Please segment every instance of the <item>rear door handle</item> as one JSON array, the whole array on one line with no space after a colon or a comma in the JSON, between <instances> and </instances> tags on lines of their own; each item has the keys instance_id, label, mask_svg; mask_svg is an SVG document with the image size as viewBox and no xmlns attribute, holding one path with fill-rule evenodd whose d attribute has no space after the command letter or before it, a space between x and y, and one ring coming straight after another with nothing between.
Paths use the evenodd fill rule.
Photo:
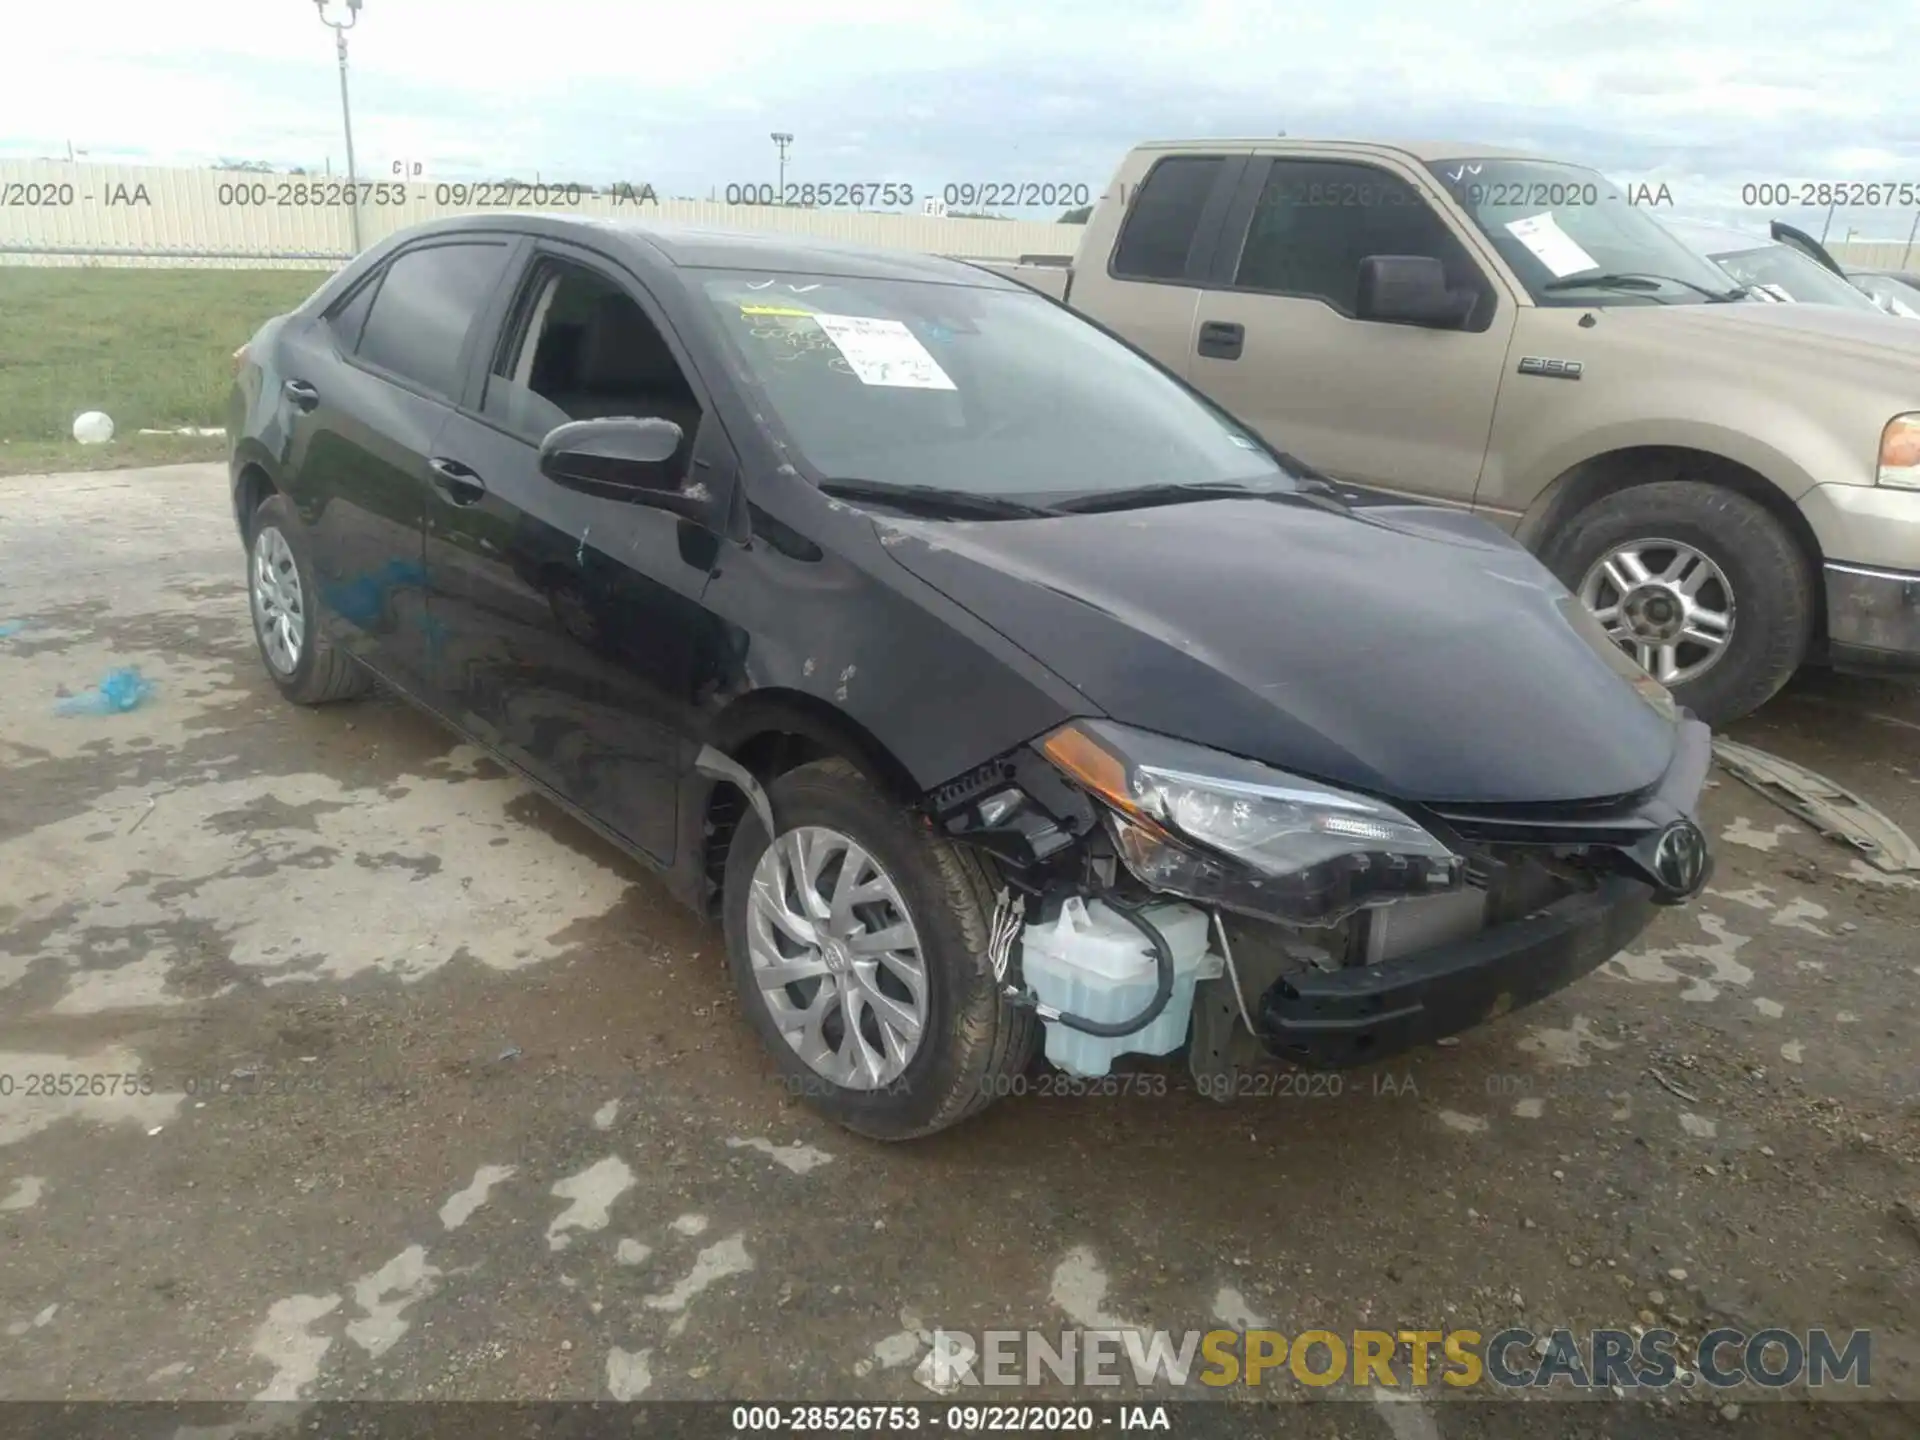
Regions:
<instances>
[{"instance_id":1,"label":"rear door handle","mask_svg":"<svg viewBox=\"0 0 1920 1440\"><path fill-rule=\"evenodd\" d=\"M463 506L474 504L486 495L486 486L477 473L458 461L436 456L428 460L432 485L452 504Z\"/></svg>"},{"instance_id":2,"label":"rear door handle","mask_svg":"<svg viewBox=\"0 0 1920 1440\"><path fill-rule=\"evenodd\" d=\"M1196 352L1203 357L1237 360L1241 356L1245 335L1244 326L1236 322L1208 321L1201 323Z\"/></svg>"},{"instance_id":3,"label":"rear door handle","mask_svg":"<svg viewBox=\"0 0 1920 1440\"><path fill-rule=\"evenodd\" d=\"M318 390L311 383L297 379L289 379L283 382L282 390L284 395L295 407L304 412L311 412L320 404L320 396Z\"/></svg>"}]
</instances>

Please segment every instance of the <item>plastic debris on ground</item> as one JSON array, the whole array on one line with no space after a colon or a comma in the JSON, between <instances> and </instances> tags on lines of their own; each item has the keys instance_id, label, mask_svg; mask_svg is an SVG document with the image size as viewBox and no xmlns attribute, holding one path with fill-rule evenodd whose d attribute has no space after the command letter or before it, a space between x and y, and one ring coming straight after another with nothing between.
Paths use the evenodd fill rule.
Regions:
<instances>
[{"instance_id":1,"label":"plastic debris on ground","mask_svg":"<svg viewBox=\"0 0 1920 1440\"><path fill-rule=\"evenodd\" d=\"M1814 827L1822 835L1854 848L1876 867L1890 873L1920 870L1920 846L1893 820L1844 787L1804 767L1762 750L1716 737L1712 747L1719 762L1740 780Z\"/></svg>"},{"instance_id":2,"label":"plastic debris on ground","mask_svg":"<svg viewBox=\"0 0 1920 1440\"><path fill-rule=\"evenodd\" d=\"M155 687L136 667L122 667L109 671L97 687L62 699L57 703L56 712L64 716L93 716L117 714L133 710L153 696Z\"/></svg>"},{"instance_id":3,"label":"plastic debris on ground","mask_svg":"<svg viewBox=\"0 0 1920 1440\"><path fill-rule=\"evenodd\" d=\"M27 623L23 621L0 621L0 639L8 638L24 629Z\"/></svg>"}]
</instances>

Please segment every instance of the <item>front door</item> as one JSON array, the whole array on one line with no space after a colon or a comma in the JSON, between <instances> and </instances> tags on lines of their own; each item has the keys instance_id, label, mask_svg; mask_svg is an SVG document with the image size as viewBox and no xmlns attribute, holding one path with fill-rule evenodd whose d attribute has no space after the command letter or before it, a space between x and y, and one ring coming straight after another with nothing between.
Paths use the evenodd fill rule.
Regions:
<instances>
[{"instance_id":1,"label":"front door","mask_svg":"<svg viewBox=\"0 0 1920 1440\"><path fill-rule=\"evenodd\" d=\"M425 525L429 620L436 636L435 683L465 727L561 795L663 863L673 859L681 737L693 731L694 643L703 633L700 601L716 554L712 534L667 512L560 488L539 473L537 447L548 431L571 420L628 416L669 418L685 432L678 464L705 463L702 474L726 472L710 458L725 441L690 382L650 301L622 270L569 246L538 248L504 317L471 406L451 417L431 458L436 480Z\"/></svg>"},{"instance_id":2,"label":"front door","mask_svg":"<svg viewBox=\"0 0 1920 1440\"><path fill-rule=\"evenodd\" d=\"M1212 284L1201 297L1193 331L1188 380L1278 447L1347 483L1467 506L1474 499L1514 321L1513 305L1406 177L1371 163L1342 159L1275 158L1250 165ZM1369 255L1428 256L1442 261L1449 286L1476 295L1465 328L1439 329L1355 318L1361 261Z\"/></svg>"}]
</instances>

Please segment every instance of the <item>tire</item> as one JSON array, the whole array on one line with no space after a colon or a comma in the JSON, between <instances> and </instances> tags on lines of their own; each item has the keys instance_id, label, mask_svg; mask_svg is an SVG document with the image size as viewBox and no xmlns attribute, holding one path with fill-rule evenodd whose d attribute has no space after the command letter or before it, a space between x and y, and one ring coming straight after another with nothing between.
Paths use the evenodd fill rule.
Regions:
<instances>
[{"instance_id":1,"label":"tire","mask_svg":"<svg viewBox=\"0 0 1920 1440\"><path fill-rule=\"evenodd\" d=\"M1544 546L1541 559L1577 595L1589 600L1586 588L1591 580L1604 598L1618 595L1618 588L1595 574L1600 562L1624 548L1677 557L1673 545L1690 547L1720 571L1723 587L1709 579L1705 594L1731 593L1724 612L1731 617L1731 630L1713 661L1669 684L1676 700L1716 727L1748 715L1776 693L1805 659L1811 641L1816 610L1813 569L1793 535L1760 504L1736 492L1702 481L1674 480L1644 484L1608 495L1579 512ZM1603 618L1608 605L1591 605ZM1682 660L1697 647L1680 649Z\"/></svg>"},{"instance_id":2,"label":"tire","mask_svg":"<svg viewBox=\"0 0 1920 1440\"><path fill-rule=\"evenodd\" d=\"M916 931L927 1013L910 1056L896 1077L852 1086L803 1059L774 1016L775 1005L788 1006L788 1026L800 1034L792 1013L818 1002L824 985L848 986L847 972L801 981L770 996L758 982L751 935L779 933L749 915L755 876L770 848L770 840L750 809L729 847L723 887L723 916L729 963L743 1009L774 1059L786 1088L839 1125L872 1138L894 1142L932 1134L970 1116L1010 1090L1035 1053L1038 1028L1032 1012L1008 1005L994 982L985 953L995 888L979 857L918 825L908 811L886 799L851 763L831 758L797 767L775 779L768 793L784 844L804 830L821 855L832 847L822 836L828 830L864 849L904 904L882 901L860 907L872 928L887 928L901 909ZM890 985L897 1008L909 1005L912 992L888 966L873 963L862 993ZM849 864L844 855L818 870L824 885L839 877ZM862 999L860 1026L880 1024L880 1011ZM781 942L783 953L822 956L788 937ZM847 1009L840 1008L840 1050L848 1054ZM829 1001L821 1037L832 1033L835 1001Z\"/></svg>"},{"instance_id":3,"label":"tire","mask_svg":"<svg viewBox=\"0 0 1920 1440\"><path fill-rule=\"evenodd\" d=\"M371 675L327 639L323 627L320 594L308 556L304 530L289 500L278 494L269 497L254 511L248 526L247 586L249 610L262 663L270 679L286 698L300 705L320 705L359 696L373 687ZM297 657L289 669L282 663L286 653L271 644L259 590L263 542L271 546L271 535L285 543L277 558L283 576L289 568L297 585L280 587L281 609L289 601L297 601L301 618Z\"/></svg>"}]
</instances>

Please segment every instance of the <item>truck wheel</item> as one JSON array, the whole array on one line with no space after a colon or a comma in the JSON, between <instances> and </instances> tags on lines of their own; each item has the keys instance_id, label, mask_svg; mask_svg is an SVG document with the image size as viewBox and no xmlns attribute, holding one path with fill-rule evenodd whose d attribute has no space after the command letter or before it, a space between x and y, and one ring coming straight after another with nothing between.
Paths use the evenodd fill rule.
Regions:
<instances>
[{"instance_id":1,"label":"truck wheel","mask_svg":"<svg viewBox=\"0 0 1920 1440\"><path fill-rule=\"evenodd\" d=\"M289 501L275 494L256 508L249 525L249 597L255 635L268 676L284 696L298 704L315 705L357 696L372 687L369 674L327 640L320 625L319 594L304 548L304 534Z\"/></svg>"},{"instance_id":2,"label":"truck wheel","mask_svg":"<svg viewBox=\"0 0 1920 1440\"><path fill-rule=\"evenodd\" d=\"M1668 687L1679 701L1715 727L1739 718L1759 707L1782 687L1807 654L1815 610L1812 570L1794 538L1763 506L1733 491L1701 481L1663 481L1633 487L1602 498L1575 516L1543 549L1542 559L1596 616L1623 650Z\"/></svg>"},{"instance_id":3,"label":"truck wheel","mask_svg":"<svg viewBox=\"0 0 1920 1440\"><path fill-rule=\"evenodd\" d=\"M995 889L979 858L916 824L906 810L888 801L850 763L830 758L783 773L768 789L780 835L772 843L750 810L729 847L723 887L723 915L730 968L747 1015L774 1058L785 1086L827 1117L858 1133L882 1140L912 1139L950 1126L1008 1092L1032 1056L1037 1027L1031 1012L1011 1007L998 991L985 954Z\"/></svg>"}]
</instances>

